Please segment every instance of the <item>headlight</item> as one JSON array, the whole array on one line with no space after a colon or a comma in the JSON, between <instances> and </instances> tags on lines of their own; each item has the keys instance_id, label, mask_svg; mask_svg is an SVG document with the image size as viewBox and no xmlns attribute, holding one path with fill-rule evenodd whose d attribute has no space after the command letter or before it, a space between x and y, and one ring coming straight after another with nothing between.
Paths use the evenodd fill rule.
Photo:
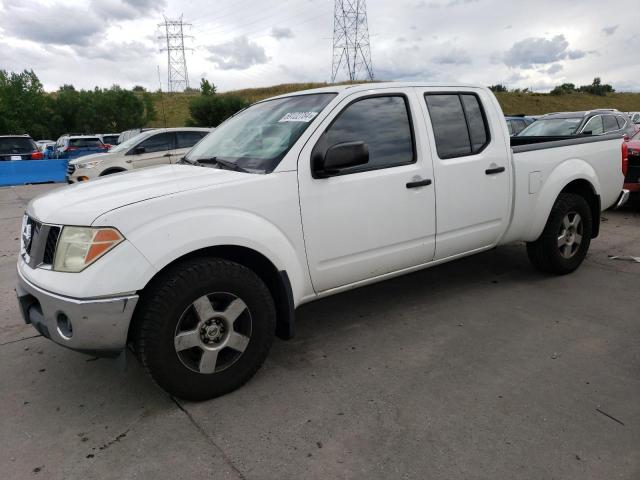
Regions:
<instances>
[{"instance_id":1,"label":"headlight","mask_svg":"<svg viewBox=\"0 0 640 480\"><path fill-rule=\"evenodd\" d=\"M124 237L114 228L102 228L78 227L64 226L57 244L54 260L53 270L64 272L79 272L88 266L124 240Z\"/></svg>"},{"instance_id":2,"label":"headlight","mask_svg":"<svg viewBox=\"0 0 640 480\"><path fill-rule=\"evenodd\" d=\"M77 163L76 166L79 169L88 169L96 167L100 162L101 164L101 160L95 160L93 161L85 162L81 163Z\"/></svg>"}]
</instances>

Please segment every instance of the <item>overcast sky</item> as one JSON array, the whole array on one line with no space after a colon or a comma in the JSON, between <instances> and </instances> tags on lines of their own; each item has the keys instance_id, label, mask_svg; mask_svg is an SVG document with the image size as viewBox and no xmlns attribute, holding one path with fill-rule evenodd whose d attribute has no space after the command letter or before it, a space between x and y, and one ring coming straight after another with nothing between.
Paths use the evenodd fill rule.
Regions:
<instances>
[{"instance_id":1,"label":"overcast sky","mask_svg":"<svg viewBox=\"0 0 640 480\"><path fill-rule=\"evenodd\" d=\"M128 88L139 85L156 90L159 86L157 69L160 65L162 86L166 90L166 54L161 52L163 31L157 26L164 17L182 17L193 26L185 28L186 45L194 49L186 54L191 84L196 87L204 76L223 90L301 81L329 81L331 77L333 0L129 0L0 0L0 69L13 71L33 69L49 91L67 83L84 88L117 84ZM417 80L473 82L485 85L502 83L511 88L528 87L542 92L562 82L587 84L597 75L618 90L640 91L640 10L629 0L538 0L534 2L495 0L367 0L367 5L373 67L377 80Z\"/></svg>"}]
</instances>

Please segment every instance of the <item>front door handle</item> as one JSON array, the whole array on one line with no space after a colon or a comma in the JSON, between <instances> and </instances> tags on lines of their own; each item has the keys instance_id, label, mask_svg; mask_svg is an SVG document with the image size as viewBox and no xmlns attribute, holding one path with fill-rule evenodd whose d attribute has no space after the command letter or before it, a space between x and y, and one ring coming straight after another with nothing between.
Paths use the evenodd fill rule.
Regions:
<instances>
[{"instance_id":1,"label":"front door handle","mask_svg":"<svg viewBox=\"0 0 640 480\"><path fill-rule=\"evenodd\" d=\"M420 180L409 182L406 184L406 188L416 188L431 185L432 181L431 179L422 179L424 180Z\"/></svg>"},{"instance_id":2,"label":"front door handle","mask_svg":"<svg viewBox=\"0 0 640 480\"><path fill-rule=\"evenodd\" d=\"M164 157L169 157L172 155L169 153L167 153L162 156Z\"/></svg>"},{"instance_id":3,"label":"front door handle","mask_svg":"<svg viewBox=\"0 0 640 480\"><path fill-rule=\"evenodd\" d=\"M486 170L485 169L485 173L488 175L491 175L501 173L505 171L505 167L503 166L499 166L501 167L493 167Z\"/></svg>"}]
</instances>

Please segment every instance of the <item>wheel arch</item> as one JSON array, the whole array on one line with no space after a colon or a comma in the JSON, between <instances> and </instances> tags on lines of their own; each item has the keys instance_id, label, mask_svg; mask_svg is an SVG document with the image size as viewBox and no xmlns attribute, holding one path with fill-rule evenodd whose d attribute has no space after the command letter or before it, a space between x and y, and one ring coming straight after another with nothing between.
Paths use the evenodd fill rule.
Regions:
<instances>
[{"instance_id":1,"label":"wheel arch","mask_svg":"<svg viewBox=\"0 0 640 480\"><path fill-rule=\"evenodd\" d=\"M584 179L576 179L567 184L561 191L560 193L572 193L581 196L587 201L592 215L592 234L591 238L595 238L599 235L600 223L601 200L592 183Z\"/></svg>"},{"instance_id":2,"label":"wheel arch","mask_svg":"<svg viewBox=\"0 0 640 480\"><path fill-rule=\"evenodd\" d=\"M111 167L104 170L104 171L99 174L99 176L103 176L111 174L119 173L127 171L127 170L121 167Z\"/></svg>"},{"instance_id":3,"label":"wheel arch","mask_svg":"<svg viewBox=\"0 0 640 480\"><path fill-rule=\"evenodd\" d=\"M146 291L154 288L156 282L168 271L184 261L200 257L215 257L235 262L248 268L258 275L268 288L274 300L276 311L276 334L279 338L287 340L293 337L294 331L295 308L291 283L286 270L279 270L265 255L251 248L235 245L216 245L195 250L172 260L156 273L139 293L143 299ZM135 311L127 336L129 341L133 338L138 324L138 316ZM138 306L144 303L139 302Z\"/></svg>"},{"instance_id":4,"label":"wheel arch","mask_svg":"<svg viewBox=\"0 0 640 480\"><path fill-rule=\"evenodd\" d=\"M592 216L593 229L592 238L596 237L599 233L601 208L600 185L596 172L588 163L580 159L571 159L560 164L550 173L537 197L537 201L532 206L533 220L530 224L527 235L523 238L527 241L534 241L542 234L554 204L561 193L572 193L582 196L589 205Z\"/></svg>"}]
</instances>

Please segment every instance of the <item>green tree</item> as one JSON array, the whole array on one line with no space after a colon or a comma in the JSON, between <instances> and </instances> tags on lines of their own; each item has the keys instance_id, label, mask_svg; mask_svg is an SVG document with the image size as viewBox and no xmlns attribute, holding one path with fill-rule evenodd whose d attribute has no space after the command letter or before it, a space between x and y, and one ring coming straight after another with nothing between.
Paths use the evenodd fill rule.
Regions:
<instances>
[{"instance_id":1,"label":"green tree","mask_svg":"<svg viewBox=\"0 0 640 480\"><path fill-rule=\"evenodd\" d=\"M192 126L200 126L215 127L234 114L248 106L248 102L242 97L235 95L201 95L192 99L189 104L189 109L191 117L188 123Z\"/></svg>"},{"instance_id":2,"label":"green tree","mask_svg":"<svg viewBox=\"0 0 640 480\"><path fill-rule=\"evenodd\" d=\"M506 92L508 91L507 87L501 84L495 84L497 85L492 85L488 87L492 92Z\"/></svg>"},{"instance_id":3,"label":"green tree","mask_svg":"<svg viewBox=\"0 0 640 480\"><path fill-rule=\"evenodd\" d=\"M595 77L591 85L585 85L579 87L579 91L595 95L602 96L606 96L607 93L611 93L616 92L610 84L603 84L600 77Z\"/></svg>"},{"instance_id":4,"label":"green tree","mask_svg":"<svg viewBox=\"0 0 640 480\"><path fill-rule=\"evenodd\" d=\"M550 93L552 95L562 95L575 93L578 91L576 88L575 84L571 83L564 83L560 85L555 87L554 88Z\"/></svg>"},{"instance_id":5,"label":"green tree","mask_svg":"<svg viewBox=\"0 0 640 480\"><path fill-rule=\"evenodd\" d=\"M49 119L49 109L50 103L38 78L32 70L25 70L21 73L9 72L0 69L0 132L4 134L17 134L28 133L35 138L44 138L50 136Z\"/></svg>"},{"instance_id":6,"label":"green tree","mask_svg":"<svg viewBox=\"0 0 640 480\"><path fill-rule=\"evenodd\" d=\"M217 89L215 85L211 83L206 79L202 77L200 85L200 91L202 95L207 96L213 95L217 93Z\"/></svg>"}]
</instances>

